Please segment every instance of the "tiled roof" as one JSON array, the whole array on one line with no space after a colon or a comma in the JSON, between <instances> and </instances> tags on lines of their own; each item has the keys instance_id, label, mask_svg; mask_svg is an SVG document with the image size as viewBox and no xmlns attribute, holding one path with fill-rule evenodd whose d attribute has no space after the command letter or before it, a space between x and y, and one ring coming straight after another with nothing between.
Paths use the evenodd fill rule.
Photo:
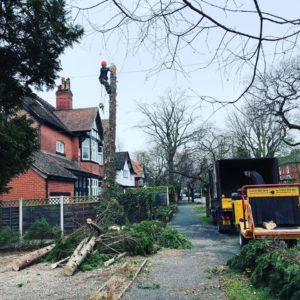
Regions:
<instances>
[{"instance_id":1,"label":"tiled roof","mask_svg":"<svg viewBox=\"0 0 300 300\"><path fill-rule=\"evenodd\" d=\"M95 120L98 112L98 108L97 107L94 107L90 108L75 109L67 110L59 110L54 112L54 113L65 125L68 129L74 132L79 131L88 131L92 129Z\"/></svg>"},{"instance_id":2,"label":"tiled roof","mask_svg":"<svg viewBox=\"0 0 300 300\"><path fill-rule=\"evenodd\" d=\"M73 160L71 160L63 156L49 152L45 151L41 151L53 159L62 166L67 169L71 171L74 171L86 173L90 173L89 171L79 165L79 163Z\"/></svg>"},{"instance_id":3,"label":"tiled roof","mask_svg":"<svg viewBox=\"0 0 300 300\"><path fill-rule=\"evenodd\" d=\"M76 176L75 176L69 171L65 168L54 158L41 151L39 151L34 154L34 158L35 160L33 164L33 167L42 173L48 176L52 176L64 178L69 179L76 179Z\"/></svg>"},{"instance_id":4,"label":"tiled roof","mask_svg":"<svg viewBox=\"0 0 300 300\"><path fill-rule=\"evenodd\" d=\"M77 162L64 157L60 157L60 156L49 152L43 151L39 151L34 154L35 161L32 166L42 173L48 176L52 176L71 179L76 179L77 177L71 172L74 171L84 173L89 173L87 170L79 166Z\"/></svg>"},{"instance_id":5,"label":"tiled roof","mask_svg":"<svg viewBox=\"0 0 300 300\"><path fill-rule=\"evenodd\" d=\"M24 99L23 104L24 109L31 114L40 121L45 122L57 128L66 132L71 133L70 131L60 119L54 114L55 108L50 104L37 96L31 98L27 97Z\"/></svg>"},{"instance_id":6,"label":"tiled roof","mask_svg":"<svg viewBox=\"0 0 300 300\"><path fill-rule=\"evenodd\" d=\"M143 163L142 161L132 160L131 160L134 171L136 175L136 177L143 177L144 173L143 175L144 172L143 171Z\"/></svg>"},{"instance_id":7,"label":"tiled roof","mask_svg":"<svg viewBox=\"0 0 300 300\"><path fill-rule=\"evenodd\" d=\"M127 151L125 152L116 152L116 170L122 170L124 166L126 160L129 164L129 167L131 172L134 173L134 172L131 161L130 157L128 152Z\"/></svg>"}]
</instances>

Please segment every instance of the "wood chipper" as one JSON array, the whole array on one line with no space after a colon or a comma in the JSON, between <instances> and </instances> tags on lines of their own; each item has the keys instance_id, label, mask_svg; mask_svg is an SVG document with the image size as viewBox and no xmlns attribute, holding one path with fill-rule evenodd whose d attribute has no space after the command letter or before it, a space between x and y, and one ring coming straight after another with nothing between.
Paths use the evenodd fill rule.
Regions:
<instances>
[{"instance_id":1,"label":"wood chipper","mask_svg":"<svg viewBox=\"0 0 300 300\"><path fill-rule=\"evenodd\" d=\"M264 158L260 159L229 159L216 161L214 169L210 171L207 198L207 214L211 216L213 223L217 224L219 233L230 231L238 231L240 236L240 244L244 245L251 239L282 239L287 241L289 245L296 244L296 240L300 237L300 212L299 185L285 184L279 184L279 172L277 159L273 158ZM264 185L253 185L245 175L245 170L254 170L261 175L264 180Z\"/></svg>"}]
</instances>

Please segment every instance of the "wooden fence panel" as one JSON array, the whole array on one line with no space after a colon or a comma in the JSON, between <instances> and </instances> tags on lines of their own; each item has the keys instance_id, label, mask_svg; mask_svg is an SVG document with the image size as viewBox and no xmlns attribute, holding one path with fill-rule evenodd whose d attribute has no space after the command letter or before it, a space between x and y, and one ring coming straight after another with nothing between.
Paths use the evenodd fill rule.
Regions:
<instances>
[{"instance_id":1,"label":"wooden fence panel","mask_svg":"<svg viewBox=\"0 0 300 300\"><path fill-rule=\"evenodd\" d=\"M0 228L3 227L8 226L17 231L19 230L19 207L7 207L3 208L0 208Z\"/></svg>"},{"instance_id":2,"label":"wooden fence panel","mask_svg":"<svg viewBox=\"0 0 300 300\"><path fill-rule=\"evenodd\" d=\"M98 203L94 202L95 203L91 203L69 204L65 204L64 207L64 228L66 233L72 232L74 230L78 228L82 225L86 223L86 219L89 218L94 219L96 218L97 210Z\"/></svg>"}]
</instances>

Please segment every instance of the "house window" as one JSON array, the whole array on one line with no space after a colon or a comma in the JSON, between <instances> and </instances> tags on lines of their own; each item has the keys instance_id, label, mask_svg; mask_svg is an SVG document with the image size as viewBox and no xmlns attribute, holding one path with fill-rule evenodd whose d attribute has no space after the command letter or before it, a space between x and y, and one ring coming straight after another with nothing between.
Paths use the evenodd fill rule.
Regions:
<instances>
[{"instance_id":1,"label":"house window","mask_svg":"<svg viewBox=\"0 0 300 300\"><path fill-rule=\"evenodd\" d=\"M129 174L128 170L123 170L123 178L128 178Z\"/></svg>"},{"instance_id":2,"label":"house window","mask_svg":"<svg viewBox=\"0 0 300 300\"><path fill-rule=\"evenodd\" d=\"M91 147L92 145L91 150L92 150L91 153L91 160L97 162L98 160L98 143L96 141L92 140L91 143Z\"/></svg>"},{"instance_id":3,"label":"house window","mask_svg":"<svg viewBox=\"0 0 300 300\"><path fill-rule=\"evenodd\" d=\"M61 141L56 141L56 152L60 154L64 154L65 153L64 148L64 143Z\"/></svg>"},{"instance_id":4,"label":"house window","mask_svg":"<svg viewBox=\"0 0 300 300\"><path fill-rule=\"evenodd\" d=\"M103 147L99 146L98 149L98 163L101 165L103 165Z\"/></svg>"},{"instance_id":5,"label":"house window","mask_svg":"<svg viewBox=\"0 0 300 300\"><path fill-rule=\"evenodd\" d=\"M88 192L89 196L98 196L99 194L99 180L94 178L89 178L88 181Z\"/></svg>"},{"instance_id":6,"label":"house window","mask_svg":"<svg viewBox=\"0 0 300 300\"><path fill-rule=\"evenodd\" d=\"M85 160L90 160L90 139L85 139L82 143L82 159Z\"/></svg>"}]
</instances>

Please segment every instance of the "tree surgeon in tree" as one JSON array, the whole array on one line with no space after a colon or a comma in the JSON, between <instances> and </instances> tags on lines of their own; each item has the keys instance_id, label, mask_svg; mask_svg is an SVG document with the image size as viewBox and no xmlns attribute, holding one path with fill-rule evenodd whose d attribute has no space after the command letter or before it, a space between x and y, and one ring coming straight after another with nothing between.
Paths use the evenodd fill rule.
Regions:
<instances>
[{"instance_id":1,"label":"tree surgeon in tree","mask_svg":"<svg viewBox=\"0 0 300 300\"><path fill-rule=\"evenodd\" d=\"M110 85L108 81L108 74L109 70L111 72L110 68L107 67L107 63L104 59L101 63L101 66L99 80L102 85L104 85L105 88L107 93L110 94L111 94L111 89Z\"/></svg>"}]
</instances>

